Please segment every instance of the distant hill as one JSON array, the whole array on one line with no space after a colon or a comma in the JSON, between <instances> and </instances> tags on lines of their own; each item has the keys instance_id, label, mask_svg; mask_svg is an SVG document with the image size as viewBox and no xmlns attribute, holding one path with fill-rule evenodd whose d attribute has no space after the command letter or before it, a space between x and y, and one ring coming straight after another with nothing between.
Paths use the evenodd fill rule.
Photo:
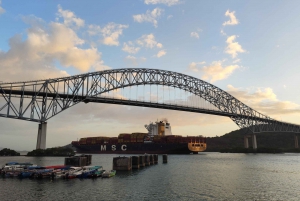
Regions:
<instances>
[{"instance_id":1,"label":"distant hill","mask_svg":"<svg viewBox=\"0 0 300 201\"><path fill-rule=\"evenodd\" d=\"M211 152L219 152L224 149L244 148L244 136L247 132L247 129L240 129L227 133L223 136L211 137L207 137L207 147L206 151ZM294 137L294 133L278 132L271 132L269 133L262 133L256 134L257 144L258 148L270 148L281 149L284 151L290 151L294 152L294 144L295 146ZM76 151L76 148L69 144L62 147L66 148L70 148ZM251 138L248 138L249 142L249 147L252 147L252 142ZM300 136L299 138L299 145L300 143Z\"/></svg>"},{"instance_id":2,"label":"distant hill","mask_svg":"<svg viewBox=\"0 0 300 201\"><path fill-rule=\"evenodd\" d=\"M74 151L76 151L76 148L71 145L73 144L69 144L61 147L65 148L69 148L73 150Z\"/></svg>"},{"instance_id":3,"label":"distant hill","mask_svg":"<svg viewBox=\"0 0 300 201\"><path fill-rule=\"evenodd\" d=\"M294 141L294 133L278 132L272 132L268 133L262 133L256 134L257 144L258 148L269 148L290 149L294 149L295 142ZM207 137L207 151L219 151L222 149L230 149L240 147L244 147L244 134L245 134L247 130L245 129L240 129L231 132L219 137ZM252 145L252 141L251 138L247 138L249 139L249 147L253 146Z\"/></svg>"}]
</instances>

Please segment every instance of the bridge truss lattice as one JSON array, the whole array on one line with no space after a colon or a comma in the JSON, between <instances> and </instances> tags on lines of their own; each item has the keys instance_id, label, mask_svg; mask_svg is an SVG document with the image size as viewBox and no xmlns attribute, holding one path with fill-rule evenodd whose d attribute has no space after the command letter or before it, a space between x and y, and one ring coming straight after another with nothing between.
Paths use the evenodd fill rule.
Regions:
<instances>
[{"instance_id":1,"label":"bridge truss lattice","mask_svg":"<svg viewBox=\"0 0 300 201\"><path fill-rule=\"evenodd\" d=\"M170 71L155 69L131 68L127 69L119 69L107 70L54 79L40 80L23 82L3 83L0 84L0 117L11 118L39 122L45 122L52 117L69 108L81 102L93 102L119 104L168 109L186 111L211 114L230 117L240 128L249 128L252 133L278 131L293 132L300 133L300 125L278 121L256 111L243 103L228 93L215 86L204 81L187 75ZM148 101L142 101L122 100L115 98L108 98L98 97L100 95L117 89L140 85L162 85L177 88L186 91L200 97L214 106L218 110L214 110L169 104L155 103Z\"/></svg>"}]
</instances>

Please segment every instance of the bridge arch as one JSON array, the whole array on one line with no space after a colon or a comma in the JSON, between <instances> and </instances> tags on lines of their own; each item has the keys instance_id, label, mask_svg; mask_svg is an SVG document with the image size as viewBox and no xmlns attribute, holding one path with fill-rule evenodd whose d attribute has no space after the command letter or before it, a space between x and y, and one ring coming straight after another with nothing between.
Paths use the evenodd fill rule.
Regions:
<instances>
[{"instance_id":1,"label":"bridge arch","mask_svg":"<svg viewBox=\"0 0 300 201\"><path fill-rule=\"evenodd\" d=\"M197 78L187 75L171 71L155 69L135 68L125 68L123 69L114 69L82 74L68 77L24 82L4 83L0 83L0 92L5 104L0 107L0 116L25 120L43 122L63 111L80 102L88 102L98 97L96 96L101 94L121 88L142 85L159 85L168 86L181 89L200 97L216 107L224 114L226 113L240 128L248 128L253 132L280 131L300 132L300 126L283 122L280 122L258 112L243 103L225 91L209 83ZM12 102L12 97L17 98L19 105ZM24 104L26 98L32 99L28 104Z\"/></svg>"}]
</instances>

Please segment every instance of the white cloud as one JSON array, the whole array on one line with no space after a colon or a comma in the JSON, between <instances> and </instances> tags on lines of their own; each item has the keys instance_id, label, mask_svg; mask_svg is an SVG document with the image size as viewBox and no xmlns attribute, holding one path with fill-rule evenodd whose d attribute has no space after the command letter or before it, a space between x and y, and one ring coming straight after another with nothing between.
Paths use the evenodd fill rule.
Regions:
<instances>
[{"instance_id":1,"label":"white cloud","mask_svg":"<svg viewBox=\"0 0 300 201\"><path fill-rule=\"evenodd\" d=\"M289 101L282 101L278 100L276 95L271 88L252 88L244 89L236 88L231 85L228 85L227 88L228 88L227 92L229 93L239 100L245 104L258 111L261 112L266 115L277 114L275 115L281 114L285 114L300 113L300 105L297 104Z\"/></svg>"},{"instance_id":2,"label":"white cloud","mask_svg":"<svg viewBox=\"0 0 300 201\"><path fill-rule=\"evenodd\" d=\"M173 15L168 15L167 19L169 20L169 19L173 18Z\"/></svg>"},{"instance_id":3,"label":"white cloud","mask_svg":"<svg viewBox=\"0 0 300 201\"><path fill-rule=\"evenodd\" d=\"M87 32L90 36L94 36L100 34L101 34L101 27L97 25L89 25L88 28Z\"/></svg>"},{"instance_id":4,"label":"white cloud","mask_svg":"<svg viewBox=\"0 0 300 201\"><path fill-rule=\"evenodd\" d=\"M191 62L188 67L188 70L191 71L195 72L199 72L199 65L202 65L206 63L205 61L201 62Z\"/></svg>"},{"instance_id":5,"label":"white cloud","mask_svg":"<svg viewBox=\"0 0 300 201\"><path fill-rule=\"evenodd\" d=\"M145 62L146 60L146 58L142 57L139 58L129 55L125 57L125 61L127 61L131 64L135 66L136 66L142 62Z\"/></svg>"},{"instance_id":6,"label":"white cloud","mask_svg":"<svg viewBox=\"0 0 300 201\"><path fill-rule=\"evenodd\" d=\"M155 47L160 48L164 47L163 46L160 42L159 44L155 39L155 36L152 34L147 34L149 35L144 35L141 37L136 41L139 45L144 46L148 48L152 48L151 49Z\"/></svg>"},{"instance_id":7,"label":"white cloud","mask_svg":"<svg viewBox=\"0 0 300 201\"><path fill-rule=\"evenodd\" d=\"M0 1L0 15L6 12L5 11L1 6L1 2L2 4L1 0Z\"/></svg>"},{"instance_id":8,"label":"white cloud","mask_svg":"<svg viewBox=\"0 0 300 201\"><path fill-rule=\"evenodd\" d=\"M191 32L190 36L196 38L200 39L199 38L199 34L196 32Z\"/></svg>"},{"instance_id":9,"label":"white cloud","mask_svg":"<svg viewBox=\"0 0 300 201\"><path fill-rule=\"evenodd\" d=\"M225 14L226 17L227 15L230 19L230 20L223 23L223 26L230 25L235 25L239 23L234 14L235 14L235 11L230 12L228 9Z\"/></svg>"},{"instance_id":10,"label":"white cloud","mask_svg":"<svg viewBox=\"0 0 300 201\"><path fill-rule=\"evenodd\" d=\"M110 22L102 28L100 26L96 25L89 25L88 30L89 31L87 31L90 36L96 36L101 35L100 40L100 42L106 45L113 46L118 46L119 44L119 38L123 33L123 29L125 29L129 27L128 25L118 24L111 22Z\"/></svg>"},{"instance_id":11,"label":"white cloud","mask_svg":"<svg viewBox=\"0 0 300 201\"><path fill-rule=\"evenodd\" d=\"M104 39L103 38L103 43L106 45L119 45L119 43L118 39L121 34L122 36L123 29L128 28L128 25L116 24L112 22L108 24L101 30L101 31L103 35Z\"/></svg>"},{"instance_id":12,"label":"white cloud","mask_svg":"<svg viewBox=\"0 0 300 201\"><path fill-rule=\"evenodd\" d=\"M198 62L200 63L193 62L189 65L188 70L195 72L203 73L201 79L209 81L212 83L216 81L225 79L231 75L235 70L239 68L239 66L237 65L231 65L223 67L221 61L215 61L211 64L203 67L199 67L199 65L205 64L205 62Z\"/></svg>"},{"instance_id":13,"label":"white cloud","mask_svg":"<svg viewBox=\"0 0 300 201\"><path fill-rule=\"evenodd\" d=\"M239 59L237 59L232 62L233 63L238 63L242 60Z\"/></svg>"},{"instance_id":14,"label":"white cloud","mask_svg":"<svg viewBox=\"0 0 300 201\"><path fill-rule=\"evenodd\" d=\"M226 41L227 45L225 52L228 54L229 54L234 58L236 57L238 52L242 53L246 51L242 48L242 47L238 42L234 42L235 38L236 40L236 35L231 35L233 36L229 36Z\"/></svg>"},{"instance_id":15,"label":"white cloud","mask_svg":"<svg viewBox=\"0 0 300 201\"><path fill-rule=\"evenodd\" d=\"M203 74L202 79L206 80L210 80L212 83L216 81L225 79L231 75L235 70L239 68L239 66L237 65L231 65L224 67L223 68L221 62L214 62L209 66L204 66L202 69L202 71L204 72L204 76Z\"/></svg>"},{"instance_id":16,"label":"white cloud","mask_svg":"<svg viewBox=\"0 0 300 201\"><path fill-rule=\"evenodd\" d=\"M144 0L144 3L147 4L164 4L168 6L171 6L176 5L181 3L181 1L179 0Z\"/></svg>"},{"instance_id":17,"label":"white cloud","mask_svg":"<svg viewBox=\"0 0 300 201\"><path fill-rule=\"evenodd\" d=\"M134 47L134 46L133 42L129 41L128 43L124 42L122 50L129 53L134 54L136 54L140 49L140 47Z\"/></svg>"},{"instance_id":18,"label":"white cloud","mask_svg":"<svg viewBox=\"0 0 300 201\"><path fill-rule=\"evenodd\" d=\"M221 29L220 33L225 36L228 35L223 31L225 30Z\"/></svg>"},{"instance_id":19,"label":"white cloud","mask_svg":"<svg viewBox=\"0 0 300 201\"><path fill-rule=\"evenodd\" d=\"M164 46L160 43L157 43L156 46L158 48L162 48Z\"/></svg>"},{"instance_id":20,"label":"white cloud","mask_svg":"<svg viewBox=\"0 0 300 201\"><path fill-rule=\"evenodd\" d=\"M112 68L106 65L104 65L104 61L102 60L98 61L92 66L92 71L101 71L110 69Z\"/></svg>"},{"instance_id":21,"label":"white cloud","mask_svg":"<svg viewBox=\"0 0 300 201\"><path fill-rule=\"evenodd\" d=\"M148 22L153 23L154 27L157 27L157 22L158 24L157 20L161 15L164 10L159 8L155 8L153 11L147 10L146 14L142 14L134 15L133 16L134 21L141 23L144 22Z\"/></svg>"},{"instance_id":22,"label":"white cloud","mask_svg":"<svg viewBox=\"0 0 300 201\"><path fill-rule=\"evenodd\" d=\"M165 55L166 55L167 52L165 50L161 50L157 53L156 57L160 58L161 57Z\"/></svg>"},{"instance_id":23,"label":"white cloud","mask_svg":"<svg viewBox=\"0 0 300 201\"><path fill-rule=\"evenodd\" d=\"M80 18L76 17L76 15L72 12L68 10L63 10L61 6L59 4L58 7L58 12L57 14L58 16L63 18L64 20L64 24L67 26L73 26L74 24L78 27L83 27L85 22Z\"/></svg>"},{"instance_id":24,"label":"white cloud","mask_svg":"<svg viewBox=\"0 0 300 201\"><path fill-rule=\"evenodd\" d=\"M0 52L1 73L0 78L1 81L15 81L35 79L40 79L58 77L67 76L66 71L58 69L55 65L56 61L63 67L73 67L83 72L85 72L94 67L98 66L101 62L101 54L97 49L92 47L83 48L79 47L86 43L83 39L79 38L75 31L70 27L65 24L56 22L51 22L48 24L42 20L33 16L28 17L22 17L25 22L29 23L30 27L27 29L25 37L19 34L12 37L9 41L10 49L6 52ZM24 40L21 38L27 38Z\"/></svg>"},{"instance_id":25,"label":"white cloud","mask_svg":"<svg viewBox=\"0 0 300 201\"><path fill-rule=\"evenodd\" d=\"M135 54L140 51L141 47L150 48L151 49L155 48L159 48L159 49L163 47L163 46L161 43L157 42L154 35L153 34L149 34L147 35L143 35L135 41L134 42L130 41L123 43L123 47L122 50L131 54ZM158 54L154 56L162 56L167 52L163 51ZM136 47L136 46L140 46L140 47Z\"/></svg>"}]
</instances>

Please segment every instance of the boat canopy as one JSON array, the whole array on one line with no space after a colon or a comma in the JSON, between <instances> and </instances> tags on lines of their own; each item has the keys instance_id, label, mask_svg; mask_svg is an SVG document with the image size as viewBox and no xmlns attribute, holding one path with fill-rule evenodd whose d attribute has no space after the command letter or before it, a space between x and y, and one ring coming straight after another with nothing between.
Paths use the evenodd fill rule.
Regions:
<instances>
[{"instance_id":1,"label":"boat canopy","mask_svg":"<svg viewBox=\"0 0 300 201\"><path fill-rule=\"evenodd\" d=\"M10 166L8 165L18 165L20 163L16 162L9 162L4 165Z\"/></svg>"}]
</instances>

